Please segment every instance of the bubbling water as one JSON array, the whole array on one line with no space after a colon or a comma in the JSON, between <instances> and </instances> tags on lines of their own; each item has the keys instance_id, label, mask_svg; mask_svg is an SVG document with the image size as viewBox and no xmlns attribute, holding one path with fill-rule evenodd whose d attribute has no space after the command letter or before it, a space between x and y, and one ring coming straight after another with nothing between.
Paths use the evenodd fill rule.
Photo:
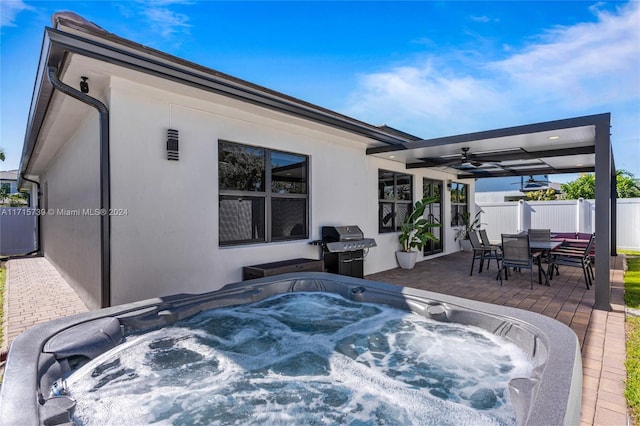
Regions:
<instances>
[{"instance_id":1,"label":"bubbling water","mask_svg":"<svg viewBox=\"0 0 640 426\"><path fill-rule=\"evenodd\" d=\"M532 361L516 346L479 328L429 320L418 315L386 306L354 302L328 293L287 293L253 304L207 311L172 326L127 338L124 343L86 364L67 379L68 390L77 403L74 420L80 424L132 424L153 423L182 425L201 424L346 424L350 425L399 424L513 424L515 419L506 384L514 377L530 377Z\"/></svg>"}]
</instances>

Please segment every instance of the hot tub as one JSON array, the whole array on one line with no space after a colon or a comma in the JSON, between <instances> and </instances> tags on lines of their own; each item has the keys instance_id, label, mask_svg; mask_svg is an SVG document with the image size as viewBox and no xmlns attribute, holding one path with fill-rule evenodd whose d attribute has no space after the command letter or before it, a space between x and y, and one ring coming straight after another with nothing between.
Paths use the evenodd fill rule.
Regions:
<instances>
[{"instance_id":1,"label":"hot tub","mask_svg":"<svg viewBox=\"0 0 640 426\"><path fill-rule=\"evenodd\" d=\"M62 424L72 421L77 402L68 393L62 378L68 378L69 373L80 374L88 360L100 360L111 351L123 351L126 345L121 342L139 335L184 323L211 309L218 311L262 301L278 295L323 293L338 295L348 302L399 308L448 327L466 325L481 329L519 348L531 360L532 368L525 377L513 377L508 383L507 399L512 406L515 424L545 425L578 424L580 417L582 377L581 357L577 337L569 328L556 321L538 314L516 309L482 303L435 293L349 277L323 273L299 273L271 277L231 284L218 291L199 295L180 295L134 303L61 319L32 328L15 339L10 349L0 395L0 419L3 424ZM355 359L359 356L353 349L355 339L348 335L338 343L340 355ZM408 385L410 394L419 399L430 389L424 385L408 379L399 386ZM295 376L305 374L291 369L299 368L282 364L274 367L278 374ZM401 416L387 413L382 415L398 423L406 423ZM369 361L359 360L360 364L374 363L385 356L375 353ZM343 402L339 394L330 404L339 408ZM318 393L334 395L334 391L319 386ZM303 363L314 362L314 353L307 353ZM157 339L153 345L162 349L167 340ZM110 368L106 361L90 373ZM443 418L433 424L444 423L449 419ZM395 370L392 375L402 375L401 370ZM320 375L330 375L323 370Z\"/></svg>"}]
</instances>

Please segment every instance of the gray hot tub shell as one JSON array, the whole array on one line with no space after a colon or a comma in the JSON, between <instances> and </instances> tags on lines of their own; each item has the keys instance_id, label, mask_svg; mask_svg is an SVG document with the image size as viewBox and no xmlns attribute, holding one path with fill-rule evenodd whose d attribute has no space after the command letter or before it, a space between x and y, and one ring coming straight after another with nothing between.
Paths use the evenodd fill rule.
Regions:
<instances>
[{"instance_id":1,"label":"gray hot tub shell","mask_svg":"<svg viewBox=\"0 0 640 426\"><path fill-rule=\"evenodd\" d=\"M78 360L91 359L119 344L126 334L173 323L209 309L255 302L280 293L302 291L323 291L337 293L351 300L384 304L412 311L439 321L474 325L501 336L514 343L532 357L535 366L532 377L512 380L509 387L517 421L521 425L569 425L579 423L581 406L582 368L578 339L571 329L557 321L535 313L395 285L324 273L298 273L270 277L227 285L221 290L198 295L180 295L143 301L59 319L30 329L16 338L10 348L0 394L0 422L7 425L62 424L70 422L75 402L66 396L48 398L53 383L70 371Z\"/></svg>"}]
</instances>

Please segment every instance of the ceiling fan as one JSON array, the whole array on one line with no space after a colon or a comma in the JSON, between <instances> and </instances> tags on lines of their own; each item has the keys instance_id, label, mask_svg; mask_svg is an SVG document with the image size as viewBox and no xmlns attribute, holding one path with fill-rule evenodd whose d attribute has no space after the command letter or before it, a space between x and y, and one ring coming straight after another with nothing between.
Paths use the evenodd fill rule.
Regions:
<instances>
[{"instance_id":1,"label":"ceiling fan","mask_svg":"<svg viewBox=\"0 0 640 426\"><path fill-rule=\"evenodd\" d=\"M547 175L543 175L544 179L537 179L531 174L526 181L524 176L520 176L520 182L513 182L512 185L520 185L521 190L535 190L535 189L547 186L550 184Z\"/></svg>"},{"instance_id":2,"label":"ceiling fan","mask_svg":"<svg viewBox=\"0 0 640 426\"><path fill-rule=\"evenodd\" d=\"M511 184L518 184L522 186L529 185L546 185L550 183L550 182L547 175L543 175L544 179L537 179L532 175L531 174L527 180L524 179L524 175L520 177L520 182L515 182Z\"/></svg>"},{"instance_id":3,"label":"ceiling fan","mask_svg":"<svg viewBox=\"0 0 640 426\"><path fill-rule=\"evenodd\" d=\"M463 152L460 163L460 166L467 167L479 167L484 163L477 161L473 161L471 157L472 155L473 154L469 154L469 149L468 147L465 147L461 148Z\"/></svg>"},{"instance_id":4,"label":"ceiling fan","mask_svg":"<svg viewBox=\"0 0 640 426\"><path fill-rule=\"evenodd\" d=\"M439 166L446 166L463 170L474 169L483 166L484 164L499 163L502 161L495 158L490 158L491 154L474 154L469 152L470 148L468 147L461 148L462 154L456 154L445 157L436 157L422 160L427 161Z\"/></svg>"}]
</instances>

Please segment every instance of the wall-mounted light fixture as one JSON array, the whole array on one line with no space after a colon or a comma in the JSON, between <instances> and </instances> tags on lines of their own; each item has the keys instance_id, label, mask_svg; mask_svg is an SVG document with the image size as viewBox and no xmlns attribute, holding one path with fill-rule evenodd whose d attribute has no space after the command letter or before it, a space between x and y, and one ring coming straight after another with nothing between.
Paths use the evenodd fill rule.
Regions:
<instances>
[{"instance_id":1,"label":"wall-mounted light fixture","mask_svg":"<svg viewBox=\"0 0 640 426\"><path fill-rule=\"evenodd\" d=\"M89 93L89 86L87 81L88 79L88 77L82 76L81 78L80 85L80 89L82 93Z\"/></svg>"},{"instance_id":2,"label":"wall-mounted light fixture","mask_svg":"<svg viewBox=\"0 0 640 426\"><path fill-rule=\"evenodd\" d=\"M174 129L167 129L167 140L166 144L167 154L167 160L175 161L179 161L179 131Z\"/></svg>"},{"instance_id":3,"label":"wall-mounted light fixture","mask_svg":"<svg viewBox=\"0 0 640 426\"><path fill-rule=\"evenodd\" d=\"M447 190L451 191L452 187L452 180L447 180L447 185L446 183Z\"/></svg>"}]
</instances>

